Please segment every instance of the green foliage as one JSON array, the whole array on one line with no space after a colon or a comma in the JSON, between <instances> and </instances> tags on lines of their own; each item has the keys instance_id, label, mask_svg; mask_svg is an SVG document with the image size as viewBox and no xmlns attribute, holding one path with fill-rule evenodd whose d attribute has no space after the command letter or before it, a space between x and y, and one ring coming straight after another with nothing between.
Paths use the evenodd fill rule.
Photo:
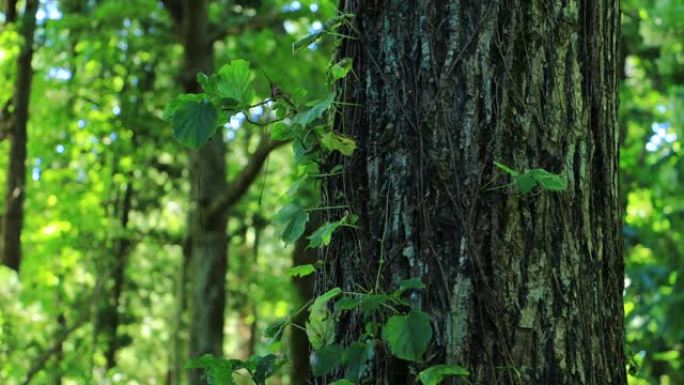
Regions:
<instances>
[{"instance_id":1,"label":"green foliage","mask_svg":"<svg viewBox=\"0 0 684 385\"><path fill-rule=\"evenodd\" d=\"M214 357L208 354L201 357L189 360L184 367L187 369L203 369L208 383L212 385L230 385L234 384L233 377L233 371L244 368L244 363L238 360L227 360Z\"/></svg>"},{"instance_id":2,"label":"green foliage","mask_svg":"<svg viewBox=\"0 0 684 385\"><path fill-rule=\"evenodd\" d=\"M330 151L338 151L342 154L346 156L351 156L356 148L356 142L351 138L331 132L327 132L322 135L321 142L324 148Z\"/></svg>"},{"instance_id":3,"label":"green foliage","mask_svg":"<svg viewBox=\"0 0 684 385\"><path fill-rule=\"evenodd\" d=\"M288 243L293 243L303 235L310 215L300 207L296 206L293 204L288 204L281 209L274 220L284 226L281 236L282 240Z\"/></svg>"},{"instance_id":4,"label":"green foliage","mask_svg":"<svg viewBox=\"0 0 684 385\"><path fill-rule=\"evenodd\" d=\"M308 235L309 242L308 247L313 248L329 245L333 234L338 228L347 226L353 228L358 218L354 215L346 215L336 222L327 222L322 225L309 236Z\"/></svg>"},{"instance_id":5,"label":"green foliage","mask_svg":"<svg viewBox=\"0 0 684 385\"><path fill-rule=\"evenodd\" d=\"M247 361L243 361L234 359L221 359L208 354L198 358L192 359L185 364L186 369L203 369L207 382L211 385L231 385L235 384L233 375L240 370L246 370L256 385L266 385L266 380L272 376L286 363L273 354L263 356L253 355Z\"/></svg>"},{"instance_id":6,"label":"green foliage","mask_svg":"<svg viewBox=\"0 0 684 385\"><path fill-rule=\"evenodd\" d=\"M312 124L322 117L325 112L330 108L334 100L334 94L330 93L325 99L313 101L306 104L306 108L294 116L293 121L293 125L305 128Z\"/></svg>"},{"instance_id":7,"label":"green foliage","mask_svg":"<svg viewBox=\"0 0 684 385\"><path fill-rule=\"evenodd\" d=\"M516 171L498 162L494 162L496 166L513 177L516 186L522 194L528 194L534 187L539 186L546 190L558 192L566 190L565 181L561 175L551 173L543 169L539 168L528 170L521 172Z\"/></svg>"},{"instance_id":8,"label":"green foliage","mask_svg":"<svg viewBox=\"0 0 684 385\"><path fill-rule=\"evenodd\" d=\"M264 331L264 336L269 339L269 342L272 343L280 341L282 338L285 327L290 323L289 319L279 319L269 325Z\"/></svg>"},{"instance_id":9,"label":"green foliage","mask_svg":"<svg viewBox=\"0 0 684 385\"><path fill-rule=\"evenodd\" d=\"M359 342L357 341L350 344L345 350L343 354L343 362L346 367L344 375L346 379L356 382L362 379L368 363L374 357L374 348L372 342Z\"/></svg>"},{"instance_id":10,"label":"green foliage","mask_svg":"<svg viewBox=\"0 0 684 385\"><path fill-rule=\"evenodd\" d=\"M174 134L179 141L193 148L197 148L204 144L214 135L217 126L218 110L206 99L199 95L182 95L177 100L177 104L173 110L173 130Z\"/></svg>"},{"instance_id":11,"label":"green foliage","mask_svg":"<svg viewBox=\"0 0 684 385\"><path fill-rule=\"evenodd\" d=\"M353 15L348 14L344 14L331 18L325 22L320 30L311 33L293 44L293 51L296 51L305 47L309 46L314 43L323 36L328 33L333 33L333 31L341 25L349 20Z\"/></svg>"},{"instance_id":12,"label":"green foliage","mask_svg":"<svg viewBox=\"0 0 684 385\"><path fill-rule=\"evenodd\" d=\"M310 361L312 372L315 376L323 376L338 368L338 366L342 363L344 350L345 350L342 346L334 344L327 344L329 345L322 346L318 348L312 353Z\"/></svg>"},{"instance_id":13,"label":"green foliage","mask_svg":"<svg viewBox=\"0 0 684 385\"><path fill-rule=\"evenodd\" d=\"M333 343L335 338L335 322L332 315L327 306L328 302L342 293L341 288L333 288L322 295L316 298L311 306L309 319L306 325L306 332L312 347L317 350L326 345Z\"/></svg>"},{"instance_id":14,"label":"green foliage","mask_svg":"<svg viewBox=\"0 0 684 385\"><path fill-rule=\"evenodd\" d=\"M329 384L332 385L355 385L354 383L346 379L339 379L341 380L337 380Z\"/></svg>"},{"instance_id":15,"label":"green foliage","mask_svg":"<svg viewBox=\"0 0 684 385\"><path fill-rule=\"evenodd\" d=\"M316 271L314 265L310 264L303 264L305 265L300 265L292 267L287 270L286 274L292 277L304 277L312 274Z\"/></svg>"},{"instance_id":16,"label":"green foliage","mask_svg":"<svg viewBox=\"0 0 684 385\"><path fill-rule=\"evenodd\" d=\"M254 93L251 84L251 72L248 63L244 60L234 60L225 65L219 70L215 88L217 92L217 96L221 98L221 105L226 108L246 107L251 103Z\"/></svg>"},{"instance_id":17,"label":"green foliage","mask_svg":"<svg viewBox=\"0 0 684 385\"><path fill-rule=\"evenodd\" d=\"M345 58L340 61L336 63L332 66L330 70L333 80L338 80L346 77L352 69L352 65L353 63L351 58Z\"/></svg>"},{"instance_id":18,"label":"green foliage","mask_svg":"<svg viewBox=\"0 0 684 385\"><path fill-rule=\"evenodd\" d=\"M198 180L186 177L187 153L173 138L192 149L227 136L229 180L244 166L257 138L267 133L276 141L291 141L297 163L281 151L271 155L268 174L232 210L230 221L229 322L242 326L228 331L226 350L234 355L250 336L239 334L252 329L267 338L255 345L256 352L278 351L285 328L292 325L290 277L312 273L307 264L290 270L289 252L278 247L281 238L289 244L302 237L314 201L302 195L315 196L316 185L327 175L341 172L341 164L331 170L318 170L318 161L331 151L354 157L355 141L330 129L329 120L336 108L335 97L326 87L325 70L330 81L355 78L351 58L328 64L335 28L353 16L333 16L336 9L313 1L301 1L302 10L289 19L282 11L291 1L246 1L226 12L218 1L210 4L212 32L245 28L245 33L219 38L213 46L218 72L196 76L203 93L179 95L182 60L172 18L157 0L105 1L89 2L42 2L45 20L38 25L41 44L36 45L32 94L24 241L25 256L20 276L0 267L0 383L21 383L41 352L49 350L62 330L75 326L58 358L54 355L31 383L72 383L164 383L176 331L171 326L177 310L177 279L183 259L181 244L186 232L187 194ZM631 385L684 384L682 336L684 332L684 296L682 288L684 241L681 127L684 121L682 1L668 0L653 2L626 0L621 3L625 60L620 106L621 180L626 215L624 228L626 267L625 320ZM339 293L322 307L320 345L341 343L330 338L339 318L353 313L369 325L364 334L345 347L338 368L347 378L334 382L338 385L362 383L368 356L383 350L383 326L392 317L407 317L411 292L425 287L413 277L388 294L373 290ZM122 321L116 340L132 342L118 352L116 369L104 371L103 343L94 339L89 319L76 324L94 295L104 297L113 281L111 261L119 238L130 242L123 295L117 310ZM226 383L245 377L248 365L259 382L279 366L271 357L248 362L202 358L190 365L203 368L213 383ZM498 163L497 168L510 175L513 188L521 193L564 190L572 169L556 175L543 169L515 170ZM5 25L0 35L0 106L12 98L20 38L14 25ZM423 384L441 381L450 370L440 366L424 369L425 363L410 363ZM134 203L128 228L121 226L122 195L130 184ZM287 19L288 28L249 30L263 16ZM330 224L316 237L314 248L328 245L340 226ZM224 124L241 112L264 127L246 121L226 129ZM251 218L257 213L267 224L256 241ZM0 169L7 170L8 140L0 141ZM323 21L323 28L297 43L295 37L305 35L315 20ZM265 112L257 119L248 108L261 103ZM315 49L301 49L292 65L292 47L304 48L314 43ZM259 245L258 259L243 251ZM292 187L282 186L291 169ZM278 208L278 232L272 229ZM304 12L315 4L320 11ZM272 93L271 85L283 93Z\"/></svg>"},{"instance_id":19,"label":"green foliage","mask_svg":"<svg viewBox=\"0 0 684 385\"><path fill-rule=\"evenodd\" d=\"M453 376L468 376L469 372L464 368L459 366L445 365L437 365L426 369L420 372L418 376L418 380L424 385L439 385L442 381L448 377Z\"/></svg>"},{"instance_id":20,"label":"green foliage","mask_svg":"<svg viewBox=\"0 0 684 385\"><path fill-rule=\"evenodd\" d=\"M432 337L432 330L429 317L426 313L417 310L413 310L405 315L399 315L390 317L383 328L383 338L393 355L399 358L410 361L416 362L420 361L422 356L426 350Z\"/></svg>"},{"instance_id":21,"label":"green foliage","mask_svg":"<svg viewBox=\"0 0 684 385\"><path fill-rule=\"evenodd\" d=\"M409 278L411 279L404 280L400 283L400 287L391 294L395 297L399 297L405 292L409 290L416 290L425 289L425 286L422 281L418 278Z\"/></svg>"}]
</instances>

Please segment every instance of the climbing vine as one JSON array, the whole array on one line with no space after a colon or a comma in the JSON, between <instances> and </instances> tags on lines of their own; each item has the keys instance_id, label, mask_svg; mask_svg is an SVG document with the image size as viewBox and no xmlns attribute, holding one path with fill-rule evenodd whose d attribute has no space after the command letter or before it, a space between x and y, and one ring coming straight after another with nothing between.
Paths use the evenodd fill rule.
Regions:
<instances>
[{"instance_id":1,"label":"climbing vine","mask_svg":"<svg viewBox=\"0 0 684 385\"><path fill-rule=\"evenodd\" d=\"M313 350L310 359L313 376L336 376L332 385L349 385L362 383L368 378L370 361L380 352L408 362L417 374L416 379L424 385L437 385L450 376L469 376L468 370L460 366L443 364L428 366L424 357L434 336L430 317L410 300L426 287L418 277L403 280L391 293L382 292L378 286L351 292L336 287L319 296L289 317L279 320L268 327L264 333L271 344L279 343L287 326L305 330ZM203 146L235 114L242 112L249 123L269 127L271 140L292 142L295 163L305 172L290 188L287 195L294 196L297 190L309 180L338 174L343 171L341 164L324 173L319 172L318 161L328 153L336 151L350 157L357 147L354 139L333 131L330 121L337 104L334 91L322 99L299 103L301 96L289 94L270 81L271 97L254 104L253 73L248 62L234 59L213 75L199 74L197 78L203 93L181 95L168 105L166 116L171 121L175 137L181 142L193 148ZM186 367L203 369L208 382L215 385L233 384L233 373L247 374L255 384L262 385L286 363L282 356L271 354L263 356L253 356L245 361L215 357L208 355L190 360ZM563 177L540 168L518 171L495 161L495 166L512 177L513 182L502 187L514 186L521 194L527 194L538 186L545 190L560 191L566 189ZM329 208L306 208L292 201L283 205L274 219L282 228L281 239L292 244L304 234L310 211ZM337 221L324 223L308 237L308 247L313 248L328 247L336 230L343 227L356 228L357 216L348 211ZM365 322L364 331L352 342L342 346L337 341L336 330L339 319L352 314ZM329 20L320 30L294 44L295 50L315 43L321 36L333 33L337 26L347 22L349 15L342 15ZM353 73L351 58L344 58L328 67L331 84ZM249 110L257 105L271 111L271 120L257 122L249 120ZM315 273L316 265L294 266L288 273L293 276L305 276ZM305 325L294 324L294 316L307 309L310 315Z\"/></svg>"}]
</instances>

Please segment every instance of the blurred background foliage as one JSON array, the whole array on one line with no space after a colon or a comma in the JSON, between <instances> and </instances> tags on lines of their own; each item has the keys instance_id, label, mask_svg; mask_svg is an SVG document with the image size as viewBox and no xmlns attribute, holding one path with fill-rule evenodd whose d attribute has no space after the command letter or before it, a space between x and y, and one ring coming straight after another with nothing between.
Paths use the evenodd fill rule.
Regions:
<instances>
[{"instance_id":1,"label":"blurred background foliage","mask_svg":"<svg viewBox=\"0 0 684 385\"><path fill-rule=\"evenodd\" d=\"M169 384L175 354L185 354L187 314L177 302L189 192L186 149L173 140L169 124L162 119L165 104L181 91L178 78L182 52L171 17L159 0L42 0L39 7L29 128L27 191L23 235L24 257L20 274L0 266L0 384L21 384L30 374L33 384ZM627 351L631 354L630 384L684 384L684 197L682 143L684 116L684 0L623 0L623 74L621 93L621 155L626 271L625 313ZM262 330L271 322L297 309L303 301L286 271L300 257L282 245L272 217L281 202L288 197L288 180L295 180L300 172L291 165L291 148L274 151L257 182L230 212L229 229L230 239L224 352L228 356L244 358L254 353L266 353ZM250 0L233 1L213 0L208 11L212 22L232 28L215 43L215 67L239 57L250 61L263 99L271 93L265 74L287 92L298 94L305 89L311 99L326 93L326 70L334 47L324 41L293 54L291 43L317 29L336 12L332 1ZM238 114L226 125L225 136L228 146L227 166L230 177L240 171L259 137L260 131ZM116 366L111 369L96 330L102 323L115 279L112 256L124 258L121 293L115 308L118 316ZM0 31L0 106L12 97L21 36L11 24ZM0 170L7 170L8 140L0 141ZM294 383L287 371L273 383ZM274 348L287 351L288 339ZM4 186L6 174L0 171L0 185ZM257 120L263 110L250 111Z\"/></svg>"},{"instance_id":2,"label":"blurred background foliage","mask_svg":"<svg viewBox=\"0 0 684 385\"><path fill-rule=\"evenodd\" d=\"M622 193L625 212L624 235L626 266L625 318L627 333L626 350L633 355L634 366L630 384L684 384L684 259L684 167L682 141L684 118L684 2L675 0L637 1L622 1L622 13L624 73L621 91L621 111L620 116L621 142Z\"/></svg>"}]
</instances>

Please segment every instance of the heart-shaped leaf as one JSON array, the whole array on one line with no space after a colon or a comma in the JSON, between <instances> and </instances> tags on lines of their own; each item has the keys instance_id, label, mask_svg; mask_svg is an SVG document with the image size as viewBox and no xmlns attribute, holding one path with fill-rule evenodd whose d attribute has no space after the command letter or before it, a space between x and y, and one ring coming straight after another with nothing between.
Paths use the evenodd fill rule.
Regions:
<instances>
[{"instance_id":1,"label":"heart-shaped leaf","mask_svg":"<svg viewBox=\"0 0 684 385\"><path fill-rule=\"evenodd\" d=\"M406 315L393 316L389 318L382 331L383 339L387 344L391 353L398 358L410 361L416 362L420 361L422 356L426 350L432 337L433 333L428 315L422 311L412 310Z\"/></svg>"}]
</instances>

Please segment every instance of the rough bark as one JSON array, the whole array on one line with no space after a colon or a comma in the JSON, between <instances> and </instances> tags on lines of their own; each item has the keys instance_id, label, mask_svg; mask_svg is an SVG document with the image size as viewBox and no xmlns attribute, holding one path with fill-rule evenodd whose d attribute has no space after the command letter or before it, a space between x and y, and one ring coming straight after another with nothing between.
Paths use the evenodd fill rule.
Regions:
<instances>
[{"instance_id":1,"label":"rough bark","mask_svg":"<svg viewBox=\"0 0 684 385\"><path fill-rule=\"evenodd\" d=\"M33 45L36 26L36 14L38 6L38 0L27 0L25 6L20 29L20 33L23 39L23 44L18 59L14 94L12 103L14 110L11 117L10 130L10 147L5 196L5 206L2 229L2 249L0 253L4 264L10 268L19 271L21 256L21 232L23 224L26 175L27 141L27 129L32 78L33 74L32 61L34 49ZM12 4L11 0L8 4Z\"/></svg>"},{"instance_id":2,"label":"rough bark","mask_svg":"<svg viewBox=\"0 0 684 385\"><path fill-rule=\"evenodd\" d=\"M341 0L340 11L356 15L340 32L354 37L342 41L337 55L354 58L354 72L339 85L338 97L345 102L336 113L334 130L355 137L359 146L352 158L331 157L327 165L344 164L345 174L327 181L324 206L347 204L359 217L360 230L339 230L325 256L325 271L318 275L317 292L338 286L346 290L372 289L379 270L381 289L393 290L403 278L420 277L428 287L412 296L412 303L430 314L435 336L424 366L443 363L463 365L471 371L468 384L626 384L623 345L623 269L620 209L618 195L617 77L619 29L619 1L465 1ZM512 187L502 188L511 179L492 164L497 161L518 170L541 168L564 175L568 188L558 193L537 189L524 196ZM390 358L378 348L369 376L375 384L415 384L407 363ZM337 339L347 343L359 334L364 325L353 317L342 318ZM326 212L327 219L339 219L343 210Z\"/></svg>"}]
</instances>

